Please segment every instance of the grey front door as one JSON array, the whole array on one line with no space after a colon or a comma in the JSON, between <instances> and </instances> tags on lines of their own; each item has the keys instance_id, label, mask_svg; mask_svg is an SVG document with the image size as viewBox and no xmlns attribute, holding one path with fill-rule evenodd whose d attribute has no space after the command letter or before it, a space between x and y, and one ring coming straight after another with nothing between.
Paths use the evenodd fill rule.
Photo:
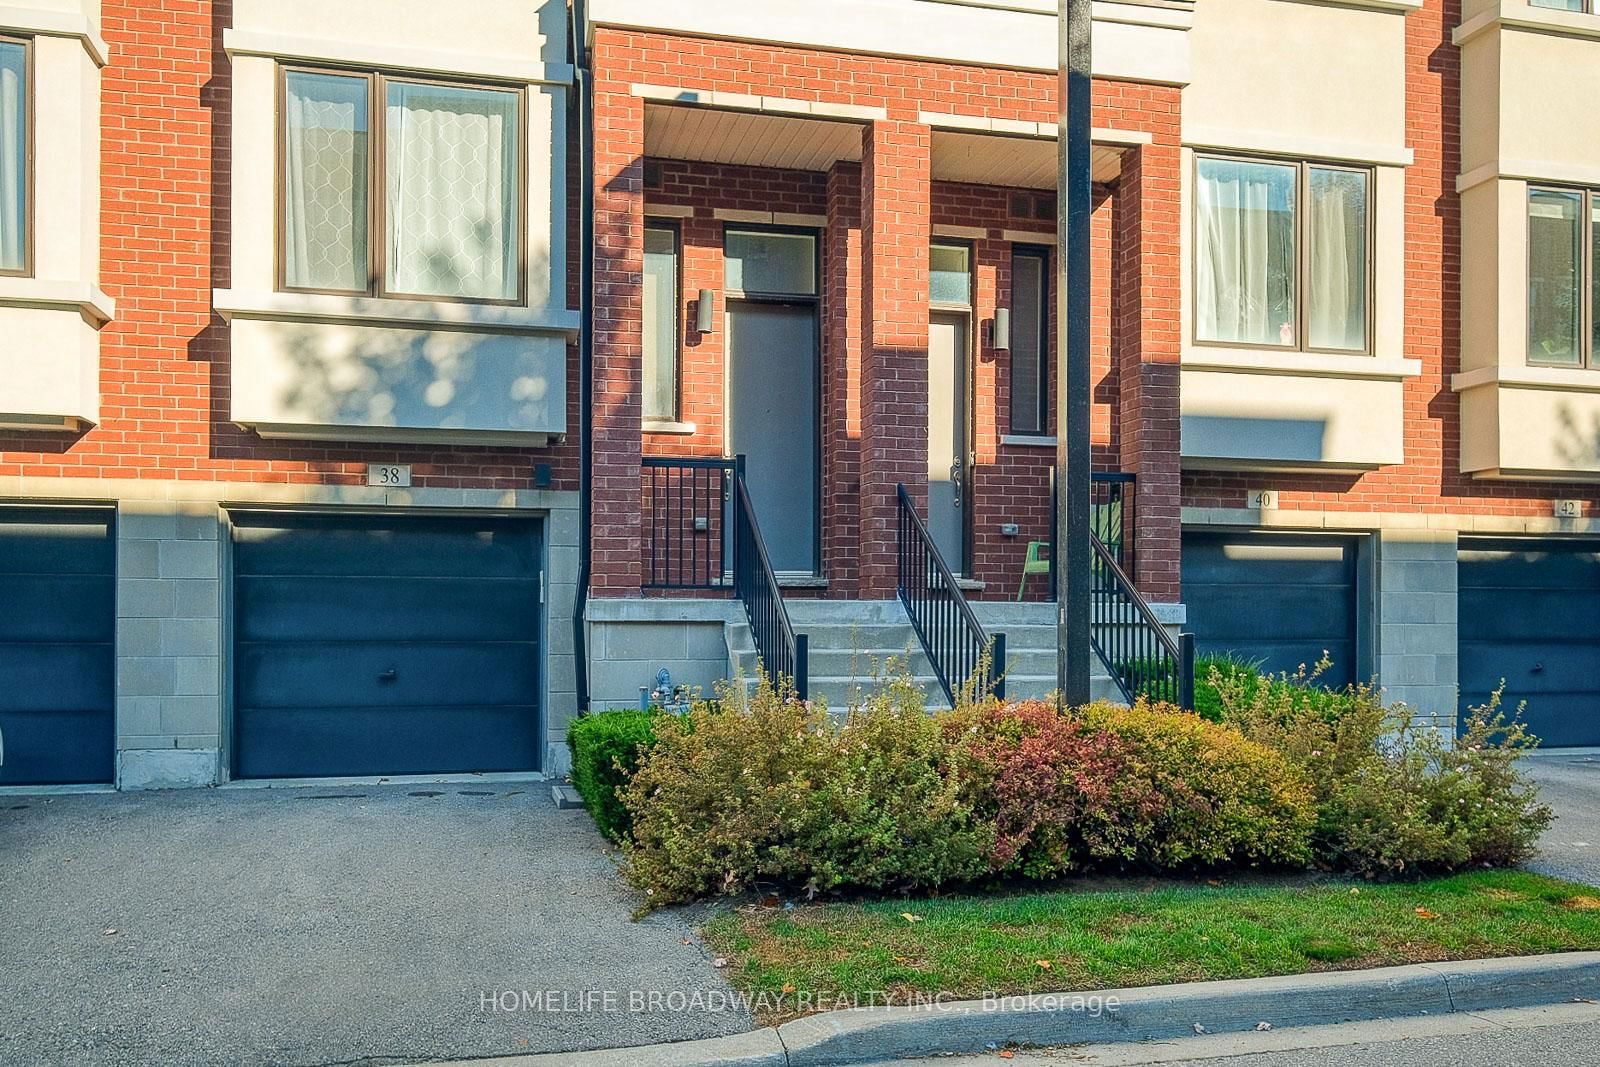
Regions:
<instances>
[{"instance_id":1,"label":"grey front door","mask_svg":"<svg viewBox=\"0 0 1600 1067\"><path fill-rule=\"evenodd\" d=\"M1262 665L1267 672L1295 672L1302 664L1310 668L1326 653L1333 666L1317 680L1324 685L1341 686L1360 677L1357 662L1357 542L1352 539L1278 534L1187 532L1182 540L1182 580L1189 625L1201 653L1228 653Z\"/></svg>"},{"instance_id":2,"label":"grey front door","mask_svg":"<svg viewBox=\"0 0 1600 1067\"><path fill-rule=\"evenodd\" d=\"M746 456L746 477L757 518L775 572L814 575L818 570L818 343L815 305L729 300L727 310L729 383L728 443L731 454Z\"/></svg>"},{"instance_id":3,"label":"grey front door","mask_svg":"<svg viewBox=\"0 0 1600 1067\"><path fill-rule=\"evenodd\" d=\"M1600 544L1544 539L1462 539L1458 559L1458 668L1462 707L1483 703L1504 680L1503 708L1509 713L1526 700L1525 720L1545 746L1600 746Z\"/></svg>"},{"instance_id":4,"label":"grey front door","mask_svg":"<svg viewBox=\"0 0 1600 1067\"><path fill-rule=\"evenodd\" d=\"M114 774L114 713L115 552L111 510L21 507L0 509L0 731L4 738L4 763L0 767L0 785L110 783Z\"/></svg>"},{"instance_id":5,"label":"grey front door","mask_svg":"<svg viewBox=\"0 0 1600 1067\"><path fill-rule=\"evenodd\" d=\"M966 573L966 535L970 505L968 469L968 317L963 313L934 313L930 314L928 466L929 487L928 508L929 531L951 571L958 575Z\"/></svg>"},{"instance_id":6,"label":"grey front door","mask_svg":"<svg viewBox=\"0 0 1600 1067\"><path fill-rule=\"evenodd\" d=\"M541 764L541 542L538 520L487 518L450 519L239 513L234 516L234 771L241 778L529 771Z\"/></svg>"}]
</instances>

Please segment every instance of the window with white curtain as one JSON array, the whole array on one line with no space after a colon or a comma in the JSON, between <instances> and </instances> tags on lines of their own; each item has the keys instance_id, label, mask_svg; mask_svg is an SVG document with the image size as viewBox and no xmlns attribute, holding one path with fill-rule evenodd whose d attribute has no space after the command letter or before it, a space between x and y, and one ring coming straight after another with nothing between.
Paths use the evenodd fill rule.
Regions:
<instances>
[{"instance_id":1,"label":"window with white curtain","mask_svg":"<svg viewBox=\"0 0 1600 1067\"><path fill-rule=\"evenodd\" d=\"M0 274L25 274L29 269L29 173L30 140L29 119L29 43L23 40L0 37Z\"/></svg>"},{"instance_id":2,"label":"window with white curtain","mask_svg":"<svg viewBox=\"0 0 1600 1067\"><path fill-rule=\"evenodd\" d=\"M282 108L283 170L281 284L289 289L482 302L516 302L521 295L523 246L521 235L521 91L515 90L321 70L285 69Z\"/></svg>"},{"instance_id":3,"label":"window with white curtain","mask_svg":"<svg viewBox=\"0 0 1600 1067\"><path fill-rule=\"evenodd\" d=\"M1570 189L1530 188L1528 198L1528 314L1530 363L1571 367L1594 366L1600 347L1600 326L1595 309L1600 302L1600 192Z\"/></svg>"},{"instance_id":4,"label":"window with white curtain","mask_svg":"<svg viewBox=\"0 0 1600 1067\"><path fill-rule=\"evenodd\" d=\"M1370 170L1361 168L1200 156L1196 169L1193 276L1195 335L1197 342L1310 351L1362 353L1370 351Z\"/></svg>"}]
</instances>

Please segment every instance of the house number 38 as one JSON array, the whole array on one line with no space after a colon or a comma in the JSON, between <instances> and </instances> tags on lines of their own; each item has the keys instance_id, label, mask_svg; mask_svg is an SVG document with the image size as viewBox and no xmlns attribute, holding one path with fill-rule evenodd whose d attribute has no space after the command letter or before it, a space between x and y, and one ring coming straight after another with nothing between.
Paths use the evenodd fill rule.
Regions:
<instances>
[{"instance_id":1,"label":"house number 38","mask_svg":"<svg viewBox=\"0 0 1600 1067\"><path fill-rule=\"evenodd\" d=\"M411 466L402 464L369 464L367 468L367 484L371 486L392 487L409 487L411 483Z\"/></svg>"}]
</instances>

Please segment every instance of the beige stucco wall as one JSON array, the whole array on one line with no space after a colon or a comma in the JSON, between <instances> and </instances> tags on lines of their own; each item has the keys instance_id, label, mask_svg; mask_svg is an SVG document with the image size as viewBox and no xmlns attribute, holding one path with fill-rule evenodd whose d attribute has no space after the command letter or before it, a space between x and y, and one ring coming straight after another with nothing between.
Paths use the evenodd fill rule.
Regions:
<instances>
[{"instance_id":1,"label":"beige stucco wall","mask_svg":"<svg viewBox=\"0 0 1600 1067\"><path fill-rule=\"evenodd\" d=\"M1530 185L1600 186L1600 111L1580 103L1600 97L1600 19L1531 7L1523 0L1471 0L1455 37L1462 50L1463 160L1458 186L1462 197L1462 362L1452 382L1462 404L1461 469L1481 477L1593 481L1600 473L1600 372L1528 366L1528 192Z\"/></svg>"},{"instance_id":2,"label":"beige stucco wall","mask_svg":"<svg viewBox=\"0 0 1600 1067\"><path fill-rule=\"evenodd\" d=\"M397 440L408 440L408 431L445 432L464 442L528 443L507 434L562 434L566 428L566 339L561 334L417 329L329 322L283 321L235 316L232 326L233 420L271 434L301 428L307 435L328 436L330 431L347 431L337 436Z\"/></svg>"},{"instance_id":3,"label":"beige stucco wall","mask_svg":"<svg viewBox=\"0 0 1600 1067\"><path fill-rule=\"evenodd\" d=\"M1192 82L1183 95L1183 121L1185 141L1268 149L1285 142L1323 142L1332 154L1379 158L1405 147L1405 17L1404 12L1338 4L1303 3L1298 0L1203 0L1197 5L1191 37Z\"/></svg>"},{"instance_id":4,"label":"beige stucco wall","mask_svg":"<svg viewBox=\"0 0 1600 1067\"><path fill-rule=\"evenodd\" d=\"M463 442L537 443L515 435L565 432L565 344L577 326L566 297L566 112L572 72L566 64L565 5L558 0L499 0L451 7L411 0L357 0L328 9L312 0L241 0L225 41L233 61L232 289L215 294L217 307L230 318L235 380L232 418L269 433L326 437L335 428L365 439L429 441L450 430ZM526 240L526 300L518 306L478 308L444 301L394 301L276 293L279 63L339 64L525 86L526 196L519 214Z\"/></svg>"},{"instance_id":5,"label":"beige stucco wall","mask_svg":"<svg viewBox=\"0 0 1600 1067\"><path fill-rule=\"evenodd\" d=\"M1377 379L1243 372L1185 367L1182 382L1183 465L1193 468L1254 469L1364 469L1403 461L1403 388L1399 379Z\"/></svg>"},{"instance_id":6,"label":"beige stucco wall","mask_svg":"<svg viewBox=\"0 0 1600 1067\"><path fill-rule=\"evenodd\" d=\"M31 35L33 103L33 267L30 278L0 278L0 422L17 426L73 426L98 420L98 325L112 308L97 290L99 255L100 74L98 45L91 37L99 16L98 3L31 0L20 6L0 8L0 31Z\"/></svg>"}]
</instances>

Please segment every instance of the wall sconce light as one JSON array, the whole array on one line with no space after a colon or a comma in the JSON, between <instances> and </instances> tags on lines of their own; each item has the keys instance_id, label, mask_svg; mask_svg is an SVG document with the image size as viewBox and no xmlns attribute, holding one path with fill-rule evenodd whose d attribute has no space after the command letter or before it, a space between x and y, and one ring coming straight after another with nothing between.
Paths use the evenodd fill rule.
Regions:
<instances>
[{"instance_id":1,"label":"wall sconce light","mask_svg":"<svg viewBox=\"0 0 1600 1067\"><path fill-rule=\"evenodd\" d=\"M714 300L712 290L701 288L698 293L696 312L695 325L697 332L704 333L712 332L714 328Z\"/></svg>"},{"instance_id":2,"label":"wall sconce light","mask_svg":"<svg viewBox=\"0 0 1600 1067\"><path fill-rule=\"evenodd\" d=\"M1001 307L996 309L993 321L993 327L992 346L998 350L1008 350L1010 346L1011 333L1010 324L1010 308Z\"/></svg>"}]
</instances>

